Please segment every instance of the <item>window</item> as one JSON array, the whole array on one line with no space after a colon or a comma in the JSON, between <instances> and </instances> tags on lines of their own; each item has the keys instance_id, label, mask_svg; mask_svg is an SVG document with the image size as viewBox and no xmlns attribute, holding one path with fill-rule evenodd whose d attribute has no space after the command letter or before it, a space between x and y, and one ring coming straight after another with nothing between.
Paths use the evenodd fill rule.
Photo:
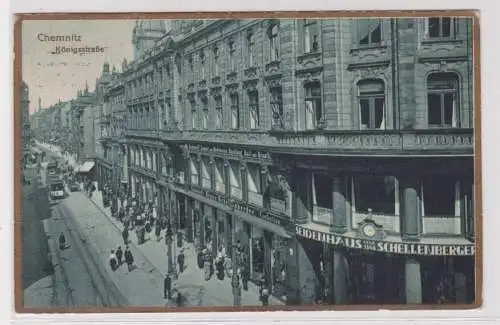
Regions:
<instances>
[{"instance_id":1,"label":"window","mask_svg":"<svg viewBox=\"0 0 500 325\"><path fill-rule=\"evenodd\" d=\"M197 113L196 104L194 100L190 100L191 108L191 126L193 130L196 130L197 128L198 115Z\"/></svg>"},{"instance_id":2,"label":"window","mask_svg":"<svg viewBox=\"0 0 500 325\"><path fill-rule=\"evenodd\" d=\"M256 91L250 91L252 92L248 92L249 103L250 119L250 129L255 129L259 127L259 105L258 100L259 102L258 92Z\"/></svg>"},{"instance_id":3,"label":"window","mask_svg":"<svg viewBox=\"0 0 500 325\"><path fill-rule=\"evenodd\" d=\"M210 189L211 187L211 175L210 170L212 167L211 163L208 158L203 158L201 162L202 178L202 187Z\"/></svg>"},{"instance_id":4,"label":"window","mask_svg":"<svg viewBox=\"0 0 500 325\"><path fill-rule=\"evenodd\" d=\"M390 215L394 215L395 213L397 185L397 181L395 177L391 176L360 175L355 177L355 206L357 212L368 213L370 209L375 214Z\"/></svg>"},{"instance_id":5,"label":"window","mask_svg":"<svg viewBox=\"0 0 500 325\"><path fill-rule=\"evenodd\" d=\"M376 45L380 44L382 40L381 21L380 19L357 19L358 29L358 37L359 45Z\"/></svg>"},{"instance_id":6,"label":"window","mask_svg":"<svg viewBox=\"0 0 500 325\"><path fill-rule=\"evenodd\" d=\"M231 109L231 125L232 129L239 129L239 101L238 94L236 93L231 93L230 95Z\"/></svg>"},{"instance_id":7,"label":"window","mask_svg":"<svg viewBox=\"0 0 500 325\"><path fill-rule=\"evenodd\" d=\"M279 51L279 27L276 23L269 28L270 53L270 61L278 61L280 56Z\"/></svg>"},{"instance_id":8,"label":"window","mask_svg":"<svg viewBox=\"0 0 500 325\"><path fill-rule=\"evenodd\" d=\"M282 128L284 127L283 122L283 107L282 92L282 88L280 87L270 88L270 103L272 111L272 124L273 128Z\"/></svg>"},{"instance_id":9,"label":"window","mask_svg":"<svg viewBox=\"0 0 500 325\"><path fill-rule=\"evenodd\" d=\"M202 124L203 129L207 130L208 128L209 115L209 111L207 106L204 106L202 114L203 114L202 119L203 117L202 121L203 125Z\"/></svg>"},{"instance_id":10,"label":"window","mask_svg":"<svg viewBox=\"0 0 500 325\"><path fill-rule=\"evenodd\" d=\"M455 29L454 19L447 17L435 17L431 18L428 18L428 28L427 32L429 38L449 38L454 36L455 32L454 27Z\"/></svg>"},{"instance_id":11,"label":"window","mask_svg":"<svg viewBox=\"0 0 500 325\"><path fill-rule=\"evenodd\" d=\"M200 76L201 80L205 80L205 54L203 50L201 50L200 53L199 58L200 56Z\"/></svg>"},{"instance_id":12,"label":"window","mask_svg":"<svg viewBox=\"0 0 500 325\"><path fill-rule=\"evenodd\" d=\"M199 164L195 156L192 156L190 160L190 166L191 180L191 184L194 185L199 185L199 176L198 172Z\"/></svg>"},{"instance_id":13,"label":"window","mask_svg":"<svg viewBox=\"0 0 500 325\"><path fill-rule=\"evenodd\" d=\"M231 72L233 72L236 70L235 61L235 56L236 50L234 40L229 40L228 45L228 53L229 57Z\"/></svg>"},{"instance_id":14,"label":"window","mask_svg":"<svg viewBox=\"0 0 500 325\"><path fill-rule=\"evenodd\" d=\"M331 177L325 174L314 173L312 179L312 189L313 193L312 197L313 201L313 211L312 216L313 221L322 223L327 224L331 224L332 220L333 196L333 181Z\"/></svg>"},{"instance_id":15,"label":"window","mask_svg":"<svg viewBox=\"0 0 500 325\"><path fill-rule=\"evenodd\" d=\"M360 115L360 129L385 129L385 86L382 80L373 79L375 80L361 80L358 84Z\"/></svg>"},{"instance_id":16,"label":"window","mask_svg":"<svg viewBox=\"0 0 500 325\"><path fill-rule=\"evenodd\" d=\"M450 177L443 175L432 175L432 177L424 177L422 189L423 204L422 215L425 216L454 216L455 212L456 182Z\"/></svg>"},{"instance_id":17,"label":"window","mask_svg":"<svg viewBox=\"0 0 500 325\"><path fill-rule=\"evenodd\" d=\"M252 67L255 65L254 58L254 36L252 31L249 31L247 34L247 42L248 60L248 67Z\"/></svg>"},{"instance_id":18,"label":"window","mask_svg":"<svg viewBox=\"0 0 500 325\"><path fill-rule=\"evenodd\" d=\"M305 90L305 128L309 130L316 128L321 120L322 116L322 105L321 90L321 86L319 82L311 82L313 83L308 83L304 86Z\"/></svg>"},{"instance_id":19,"label":"window","mask_svg":"<svg viewBox=\"0 0 500 325\"><path fill-rule=\"evenodd\" d=\"M318 33L319 35L318 26L318 21L316 20L305 19L304 22L304 52L306 53L315 52L319 50L319 40Z\"/></svg>"},{"instance_id":20,"label":"window","mask_svg":"<svg viewBox=\"0 0 500 325\"><path fill-rule=\"evenodd\" d=\"M215 98L216 119L216 129L222 129L223 127L223 111L222 100L222 96L218 95Z\"/></svg>"},{"instance_id":21,"label":"window","mask_svg":"<svg viewBox=\"0 0 500 325\"><path fill-rule=\"evenodd\" d=\"M213 51L213 62L214 66L213 67L214 71L214 76L219 76L220 72L219 52L219 48L216 46L214 46Z\"/></svg>"},{"instance_id":22,"label":"window","mask_svg":"<svg viewBox=\"0 0 500 325\"><path fill-rule=\"evenodd\" d=\"M429 75L427 80L428 100L428 121L429 127L440 127L444 128L449 127L459 127L458 93L458 76L453 73L436 73Z\"/></svg>"}]
</instances>

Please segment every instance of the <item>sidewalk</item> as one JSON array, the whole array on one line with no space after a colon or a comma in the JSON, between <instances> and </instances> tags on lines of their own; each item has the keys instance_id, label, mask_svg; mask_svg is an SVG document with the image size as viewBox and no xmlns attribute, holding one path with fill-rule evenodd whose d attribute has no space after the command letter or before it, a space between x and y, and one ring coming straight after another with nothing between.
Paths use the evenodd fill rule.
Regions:
<instances>
[{"instance_id":1,"label":"sidewalk","mask_svg":"<svg viewBox=\"0 0 500 325\"><path fill-rule=\"evenodd\" d=\"M225 280L218 280L214 274L209 281L204 281L203 270L198 268L197 263L196 251L193 244L189 243L184 243L183 247L185 256L185 269L179 276L178 280L176 281L178 290L188 299L188 305L201 306L233 306L233 298L230 278L225 277ZM137 245L137 240L135 232L131 230L130 235L131 245L135 246L154 267L159 272L164 275L167 270L166 246L164 243L164 230L158 243L156 237L153 232L146 235L146 242L141 245ZM242 290L241 306L261 306L258 290L257 286L250 282L248 291ZM116 231L121 233L123 228L120 222L111 216L110 208L104 208L102 202L102 193L96 190L90 200L98 207L112 224L116 227ZM271 305L284 305L283 302L271 296L268 303ZM180 249L175 247L176 252ZM174 239L174 246L176 242Z\"/></svg>"}]
</instances>

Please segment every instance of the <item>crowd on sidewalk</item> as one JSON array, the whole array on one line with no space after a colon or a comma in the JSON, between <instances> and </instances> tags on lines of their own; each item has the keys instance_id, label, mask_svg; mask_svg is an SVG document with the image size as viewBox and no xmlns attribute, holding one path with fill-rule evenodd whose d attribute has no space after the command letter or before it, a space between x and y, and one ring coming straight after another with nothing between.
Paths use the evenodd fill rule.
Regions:
<instances>
[{"instance_id":1,"label":"crowd on sidewalk","mask_svg":"<svg viewBox=\"0 0 500 325\"><path fill-rule=\"evenodd\" d=\"M285 304L281 301L270 296L265 282L261 282L258 288L249 284L250 277L245 262L247 258L242 247L237 244L235 254L226 252L222 245L217 252L213 252L209 237L206 246L201 247L192 243L187 243L182 232L174 232L172 226L166 219L159 216L153 202L144 203L135 198L115 194L109 185L102 185L100 191L97 183L88 181L81 184L87 196L109 219L121 233L125 250L120 246L110 248L109 266L113 271L126 263L130 273L133 269L133 262L134 258L128 246L133 245L159 270L163 270L163 297L179 306L184 304L184 294L190 295L190 288L203 287L205 292L211 291L213 301L217 300L221 303L219 295L232 297L224 301L225 305L242 306L242 299L245 305L252 305ZM156 243L150 239L156 237ZM167 256L165 260L165 251Z\"/></svg>"}]
</instances>

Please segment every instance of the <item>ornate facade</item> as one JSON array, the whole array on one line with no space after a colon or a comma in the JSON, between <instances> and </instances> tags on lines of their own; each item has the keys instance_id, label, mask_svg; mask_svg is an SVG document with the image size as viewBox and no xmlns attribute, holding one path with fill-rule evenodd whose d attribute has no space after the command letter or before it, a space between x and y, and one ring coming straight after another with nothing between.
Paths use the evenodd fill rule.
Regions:
<instances>
[{"instance_id":1,"label":"ornate facade","mask_svg":"<svg viewBox=\"0 0 500 325\"><path fill-rule=\"evenodd\" d=\"M126 128L122 151L122 178L128 177L128 193L144 201L156 202L159 215L168 219L188 240L202 245L225 246L229 252L238 240L250 257L248 262L252 278L265 277L274 294L292 302L309 303L316 299L333 303L429 303L444 299L457 302L471 302L474 298L473 121L471 20L436 16L428 19L343 19L172 21L170 31L160 22L139 22L134 30L135 60L124 66L118 82L109 88L109 102L122 98L117 111L126 110Z\"/></svg>"}]
</instances>

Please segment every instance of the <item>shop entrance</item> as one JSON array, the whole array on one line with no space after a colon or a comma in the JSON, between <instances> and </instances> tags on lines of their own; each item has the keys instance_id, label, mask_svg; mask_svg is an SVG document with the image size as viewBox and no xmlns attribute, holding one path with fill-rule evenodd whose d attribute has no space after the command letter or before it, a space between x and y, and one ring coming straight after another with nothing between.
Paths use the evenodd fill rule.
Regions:
<instances>
[{"instance_id":1,"label":"shop entrance","mask_svg":"<svg viewBox=\"0 0 500 325\"><path fill-rule=\"evenodd\" d=\"M351 301L355 304L396 304L405 302L405 261L404 257L377 253L348 250L346 254L351 274Z\"/></svg>"}]
</instances>

